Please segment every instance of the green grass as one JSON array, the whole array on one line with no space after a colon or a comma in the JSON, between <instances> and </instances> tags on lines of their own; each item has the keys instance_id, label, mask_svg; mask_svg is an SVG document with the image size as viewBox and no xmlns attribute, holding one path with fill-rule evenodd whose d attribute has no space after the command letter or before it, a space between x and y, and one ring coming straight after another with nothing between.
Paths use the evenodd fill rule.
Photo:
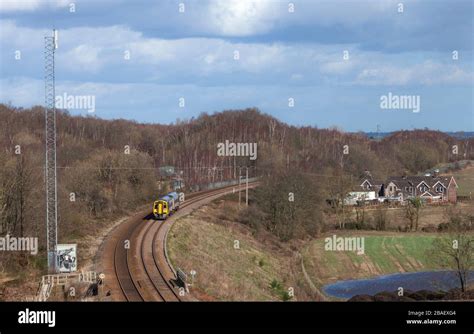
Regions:
<instances>
[{"instance_id":1,"label":"green grass","mask_svg":"<svg viewBox=\"0 0 474 334\"><path fill-rule=\"evenodd\" d=\"M405 271L412 271L418 269L409 260L413 259L421 263L423 267L431 267L432 265L430 259L426 256L430 253L426 251L431 248L434 237L430 236L420 236L393 236L389 237L379 236L366 237L366 244L368 248L368 256L372 261L380 266L384 272L388 272L397 271L396 263L400 264Z\"/></svg>"},{"instance_id":2,"label":"green grass","mask_svg":"<svg viewBox=\"0 0 474 334\"><path fill-rule=\"evenodd\" d=\"M470 168L462 169L463 170L453 172L453 176L454 176L458 185L458 195L463 196L469 196L472 191L473 191L474 187L474 167L468 167Z\"/></svg>"},{"instance_id":3,"label":"green grass","mask_svg":"<svg viewBox=\"0 0 474 334\"><path fill-rule=\"evenodd\" d=\"M358 234L357 237L365 237L365 255L358 255L354 252L339 251L324 251L324 238L313 240L303 251L307 273L315 280L325 283L343 279L355 279L400 272L408 272L439 269L430 253L435 236L427 234L379 235L370 235Z\"/></svg>"},{"instance_id":4,"label":"green grass","mask_svg":"<svg viewBox=\"0 0 474 334\"><path fill-rule=\"evenodd\" d=\"M446 174L454 176L459 187L457 192L459 196L469 196L474 188L474 160L463 160L458 162L462 169L457 171L449 171L449 169L455 166L455 162L438 164L438 165L423 172L419 174L422 175L427 172L432 172L435 168L439 170L441 174ZM469 162L472 166L466 166Z\"/></svg>"}]
</instances>

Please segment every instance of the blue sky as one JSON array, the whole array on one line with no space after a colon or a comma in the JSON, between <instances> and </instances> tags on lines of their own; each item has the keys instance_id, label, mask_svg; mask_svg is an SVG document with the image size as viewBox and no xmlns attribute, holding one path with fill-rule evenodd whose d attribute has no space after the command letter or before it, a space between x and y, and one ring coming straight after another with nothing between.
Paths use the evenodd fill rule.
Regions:
<instances>
[{"instance_id":1,"label":"blue sky","mask_svg":"<svg viewBox=\"0 0 474 334\"><path fill-rule=\"evenodd\" d=\"M2 0L0 4L0 102L26 107L44 103L43 66L43 37L50 34L53 27L59 30L59 47L56 53L56 94L93 95L96 100L95 116L103 118L125 118L145 122L170 123L178 119L188 119L201 113L249 107L255 107L289 124L325 127L336 126L347 131L375 131L379 124L381 131L427 127L447 131L474 131L474 76L473 39L474 2L470 0L379 0L313 0L280 1L276 0L171 0L167 1L81 0L72 1ZM389 94L419 96L422 104L419 113L401 109L380 109L380 96ZM70 113L88 115L87 111L77 109ZM287 106L290 98L294 98L294 107ZM458 51L458 60L453 59L453 50ZM184 98L185 106L179 107L180 98ZM15 59L17 51L21 51L21 59ZM403 12L399 12L399 3L403 3ZM179 11L181 2L185 7L183 12ZM237 50L240 59L233 59ZM345 50L349 57L344 59Z\"/></svg>"}]
</instances>

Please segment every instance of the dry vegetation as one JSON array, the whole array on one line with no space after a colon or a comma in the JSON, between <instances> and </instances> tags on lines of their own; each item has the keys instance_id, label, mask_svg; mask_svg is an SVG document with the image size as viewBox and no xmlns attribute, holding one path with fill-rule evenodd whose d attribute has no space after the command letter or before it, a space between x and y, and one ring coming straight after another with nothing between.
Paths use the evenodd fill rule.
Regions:
<instances>
[{"instance_id":1,"label":"dry vegetation","mask_svg":"<svg viewBox=\"0 0 474 334\"><path fill-rule=\"evenodd\" d=\"M157 168L171 164L183 170L187 185L237 178L239 165L249 165L249 160L242 157L217 157L215 144L226 141L258 143L258 159L250 162L252 172L267 178L271 196L259 196L261 202L252 209L263 223L263 230L275 235L281 240L297 239L307 234L317 236L324 228L319 209L330 189L342 193L345 185L335 186L334 180L341 180L344 175L355 180L368 168L377 179L406 171L414 173L438 164L458 160L449 148L456 143L459 147L459 155L467 159L474 159L474 139L459 140L437 131L424 130L400 131L379 141L371 140L361 133L345 133L339 130L289 126L255 109L218 112L213 115L203 114L196 118L170 125L143 124L122 120L107 121L92 117L74 117L65 112L58 112L58 166L59 242L78 242L81 247L88 246L88 239L123 215L149 203L159 195ZM21 254L0 254L2 276L27 281L32 281L31 272L42 273L45 268L45 242L44 153L44 110L40 107L24 109L0 104L0 235L25 236L38 237L41 248L37 257ZM290 191L295 193L295 203L283 205ZM350 144L350 154L344 156L342 146ZM244 222L252 228L256 220ZM125 154L125 146L130 146L130 154ZM305 175L321 175L308 179ZM75 193L75 201L71 201L71 193ZM79 251L80 256L90 255Z\"/></svg>"},{"instance_id":2,"label":"dry vegetation","mask_svg":"<svg viewBox=\"0 0 474 334\"><path fill-rule=\"evenodd\" d=\"M294 245L282 243L274 236L264 231L257 232L248 227L238 223L240 211L236 202L228 199L219 200L198 210L193 214L181 219L174 224L170 232L168 242L168 249L173 265L189 272L194 269L197 273L191 292L201 300L240 300L244 301L259 300L304 300L309 298L305 284L299 272L299 260L294 250ZM294 287L294 297L290 299L287 293L289 287ZM234 248L237 240L240 249Z\"/></svg>"},{"instance_id":3,"label":"dry vegetation","mask_svg":"<svg viewBox=\"0 0 474 334\"><path fill-rule=\"evenodd\" d=\"M469 167L456 170L452 173L455 177L459 186L458 193L459 195L468 197L472 199L473 194L474 190L474 165L467 166Z\"/></svg>"},{"instance_id":4,"label":"dry vegetation","mask_svg":"<svg viewBox=\"0 0 474 334\"><path fill-rule=\"evenodd\" d=\"M376 223L378 216L383 215L385 216L385 226L384 230L395 231L403 230L407 222L405 207L388 207L381 206L377 207L368 207L364 209L364 218L365 224L362 229L377 229ZM419 220L419 230L432 232L437 230L438 225L446 221L446 215L453 206L449 204L444 205L426 205L421 208ZM464 202L460 202L455 206L467 214L470 214L474 216L474 204L471 200ZM361 208L349 208L347 215L347 221L356 223L357 219L357 210L359 210L359 216ZM332 226L337 226L337 217L329 211L329 214L325 216L325 221Z\"/></svg>"}]
</instances>

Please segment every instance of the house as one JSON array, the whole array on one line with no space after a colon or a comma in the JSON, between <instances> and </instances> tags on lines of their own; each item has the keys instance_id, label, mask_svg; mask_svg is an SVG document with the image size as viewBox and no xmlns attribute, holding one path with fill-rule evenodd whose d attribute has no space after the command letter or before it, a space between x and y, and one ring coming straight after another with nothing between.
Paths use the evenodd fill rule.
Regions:
<instances>
[{"instance_id":1,"label":"house","mask_svg":"<svg viewBox=\"0 0 474 334\"><path fill-rule=\"evenodd\" d=\"M382 180L376 180L369 177L370 178L365 178L361 184L359 185L366 191L373 191L376 193L376 197L384 197L385 192L385 188L384 183Z\"/></svg>"},{"instance_id":2,"label":"house","mask_svg":"<svg viewBox=\"0 0 474 334\"><path fill-rule=\"evenodd\" d=\"M349 192L344 200L344 204L347 205L356 205L362 202L377 200L376 192L374 191L352 191L350 192Z\"/></svg>"},{"instance_id":3,"label":"house","mask_svg":"<svg viewBox=\"0 0 474 334\"><path fill-rule=\"evenodd\" d=\"M366 177L360 185L363 190L381 187L380 188L379 197L384 197L388 200L396 200L403 202L410 198L419 197L429 202L447 202L456 203L457 199L457 184L453 176L426 176L394 176L390 177L381 185L376 185L377 182L373 181Z\"/></svg>"}]
</instances>

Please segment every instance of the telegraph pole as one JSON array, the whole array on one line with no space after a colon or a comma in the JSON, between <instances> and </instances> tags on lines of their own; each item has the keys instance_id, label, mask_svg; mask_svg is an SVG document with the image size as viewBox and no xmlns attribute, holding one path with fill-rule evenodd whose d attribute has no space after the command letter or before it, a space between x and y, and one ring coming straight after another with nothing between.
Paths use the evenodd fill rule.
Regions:
<instances>
[{"instance_id":1,"label":"telegraph pole","mask_svg":"<svg viewBox=\"0 0 474 334\"><path fill-rule=\"evenodd\" d=\"M49 272L57 272L57 267L56 249L57 243L57 184L56 161L56 119L55 96L55 51L58 45L57 42L58 37L57 30L53 30L52 36L45 37L45 50L44 54L45 60L45 129L46 159L45 164L46 204L47 251L48 269Z\"/></svg>"}]
</instances>

